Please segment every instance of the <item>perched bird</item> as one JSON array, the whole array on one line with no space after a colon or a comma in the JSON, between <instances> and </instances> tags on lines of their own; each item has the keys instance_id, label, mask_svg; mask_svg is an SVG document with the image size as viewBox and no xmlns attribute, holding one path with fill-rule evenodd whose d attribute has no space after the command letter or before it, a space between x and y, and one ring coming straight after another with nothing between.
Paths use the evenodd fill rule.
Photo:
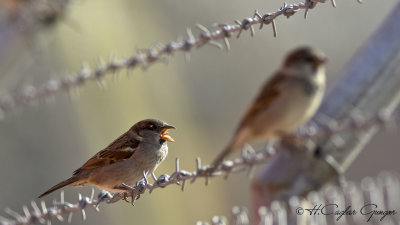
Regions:
<instances>
[{"instance_id":1,"label":"perched bird","mask_svg":"<svg viewBox=\"0 0 400 225\"><path fill-rule=\"evenodd\" d=\"M320 105L325 89L325 63L327 59L325 55L317 49L310 47L301 47L291 52L286 58L284 62L279 69L264 85L255 100L250 106L241 121L233 137L227 146L220 154L213 163L214 169L222 162L225 157L237 148L241 147L246 142L259 139L275 139L292 133L301 125L309 120L314 114Z\"/></svg>"},{"instance_id":2,"label":"perched bird","mask_svg":"<svg viewBox=\"0 0 400 225\"><path fill-rule=\"evenodd\" d=\"M78 169L74 171L72 177L54 186L39 196L40 198L54 191L66 186L77 186L92 185L111 192L122 192L127 191L120 185L124 184L132 186L143 176L143 171L149 171L151 174L166 157L168 153L167 141L175 142L168 134L168 129L175 129L175 127L156 119L147 119L136 123L127 131L105 148L96 154L85 163Z\"/></svg>"}]
</instances>

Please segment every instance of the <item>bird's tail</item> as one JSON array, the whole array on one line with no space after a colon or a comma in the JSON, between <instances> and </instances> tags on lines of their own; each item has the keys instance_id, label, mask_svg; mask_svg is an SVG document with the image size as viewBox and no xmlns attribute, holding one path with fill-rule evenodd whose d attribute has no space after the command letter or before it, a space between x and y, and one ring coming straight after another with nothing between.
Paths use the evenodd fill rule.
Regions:
<instances>
[{"instance_id":1,"label":"bird's tail","mask_svg":"<svg viewBox=\"0 0 400 225\"><path fill-rule=\"evenodd\" d=\"M38 198L42 198L43 196L48 195L48 194L53 192L61 188L74 183L78 181L79 179L78 177L74 176L70 178L59 183L52 187L48 190L39 196Z\"/></svg>"}]
</instances>

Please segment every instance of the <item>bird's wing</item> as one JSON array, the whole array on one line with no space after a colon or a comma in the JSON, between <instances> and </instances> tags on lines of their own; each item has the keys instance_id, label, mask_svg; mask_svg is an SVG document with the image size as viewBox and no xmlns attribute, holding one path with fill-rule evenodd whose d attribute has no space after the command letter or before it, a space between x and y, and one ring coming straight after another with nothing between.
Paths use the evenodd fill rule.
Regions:
<instances>
[{"instance_id":1,"label":"bird's wing","mask_svg":"<svg viewBox=\"0 0 400 225\"><path fill-rule=\"evenodd\" d=\"M289 78L280 72L279 72L266 82L263 87L259 94L251 106L246 113L241 122L238 128L239 129L243 128L247 124L259 113L270 107L271 103L273 103L277 98L285 92L283 83Z\"/></svg>"},{"instance_id":2,"label":"bird's wing","mask_svg":"<svg viewBox=\"0 0 400 225\"><path fill-rule=\"evenodd\" d=\"M139 144L139 141L130 139L126 132L107 147L96 154L80 167L79 169L75 170L73 174L75 175L84 170L88 170L98 168L118 162L124 160L129 159L134 153Z\"/></svg>"}]
</instances>

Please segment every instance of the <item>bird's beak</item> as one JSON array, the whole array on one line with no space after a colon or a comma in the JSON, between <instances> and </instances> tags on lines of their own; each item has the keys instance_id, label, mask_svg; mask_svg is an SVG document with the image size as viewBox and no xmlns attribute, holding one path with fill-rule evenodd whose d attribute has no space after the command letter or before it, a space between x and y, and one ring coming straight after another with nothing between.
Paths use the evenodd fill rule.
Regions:
<instances>
[{"instance_id":1,"label":"bird's beak","mask_svg":"<svg viewBox=\"0 0 400 225\"><path fill-rule=\"evenodd\" d=\"M328 60L328 58L324 56L325 57L320 57L314 60L314 64L317 66L325 64Z\"/></svg>"},{"instance_id":2,"label":"bird's beak","mask_svg":"<svg viewBox=\"0 0 400 225\"><path fill-rule=\"evenodd\" d=\"M162 139L166 141L173 142L175 142L173 138L168 135L168 130L171 129L177 129L173 126L169 125L165 125L161 131L160 134Z\"/></svg>"}]
</instances>

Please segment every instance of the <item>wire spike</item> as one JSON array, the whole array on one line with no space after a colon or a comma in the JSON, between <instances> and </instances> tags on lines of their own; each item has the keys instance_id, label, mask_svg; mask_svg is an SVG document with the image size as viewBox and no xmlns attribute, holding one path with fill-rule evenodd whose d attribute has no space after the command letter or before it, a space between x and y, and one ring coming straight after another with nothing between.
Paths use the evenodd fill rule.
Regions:
<instances>
[{"instance_id":1,"label":"wire spike","mask_svg":"<svg viewBox=\"0 0 400 225\"><path fill-rule=\"evenodd\" d=\"M26 218L30 218L31 216L31 214L27 206L25 205L23 205L23 210Z\"/></svg>"},{"instance_id":2,"label":"wire spike","mask_svg":"<svg viewBox=\"0 0 400 225\"><path fill-rule=\"evenodd\" d=\"M225 47L228 52L230 49L230 45L229 41L227 37L224 37L223 41L224 40Z\"/></svg>"},{"instance_id":3,"label":"wire spike","mask_svg":"<svg viewBox=\"0 0 400 225\"><path fill-rule=\"evenodd\" d=\"M263 22L262 19L262 17L259 13L257 9L256 9L254 13L254 16L252 17L258 18L256 19L261 20L260 22L262 23Z\"/></svg>"},{"instance_id":4,"label":"wire spike","mask_svg":"<svg viewBox=\"0 0 400 225\"><path fill-rule=\"evenodd\" d=\"M86 218L86 213L84 209L82 209L81 212L82 216L82 220L85 221L87 217Z\"/></svg>"},{"instance_id":5,"label":"wire spike","mask_svg":"<svg viewBox=\"0 0 400 225\"><path fill-rule=\"evenodd\" d=\"M46 214L48 211L45 203L42 199L41 204L43 214Z\"/></svg>"},{"instance_id":6,"label":"wire spike","mask_svg":"<svg viewBox=\"0 0 400 225\"><path fill-rule=\"evenodd\" d=\"M64 222L64 220L63 216L59 215L56 215L56 217L60 222Z\"/></svg>"},{"instance_id":7,"label":"wire spike","mask_svg":"<svg viewBox=\"0 0 400 225\"><path fill-rule=\"evenodd\" d=\"M196 169L199 170L200 170L201 166L201 161L200 157L196 157Z\"/></svg>"},{"instance_id":8,"label":"wire spike","mask_svg":"<svg viewBox=\"0 0 400 225\"><path fill-rule=\"evenodd\" d=\"M62 205L65 201L65 195L64 190L61 190L60 195L60 203L62 203Z\"/></svg>"},{"instance_id":9,"label":"wire spike","mask_svg":"<svg viewBox=\"0 0 400 225\"><path fill-rule=\"evenodd\" d=\"M186 180L183 180L181 188L182 192L184 191Z\"/></svg>"},{"instance_id":10,"label":"wire spike","mask_svg":"<svg viewBox=\"0 0 400 225\"><path fill-rule=\"evenodd\" d=\"M253 26L251 24L250 29L251 37L253 37L255 35L255 31Z\"/></svg>"},{"instance_id":11,"label":"wire spike","mask_svg":"<svg viewBox=\"0 0 400 225\"><path fill-rule=\"evenodd\" d=\"M73 214L71 211L68 216L68 220L67 218L68 223L71 223L73 215Z\"/></svg>"},{"instance_id":12,"label":"wire spike","mask_svg":"<svg viewBox=\"0 0 400 225\"><path fill-rule=\"evenodd\" d=\"M190 28L187 28L186 31L190 41L196 40L195 39L195 38Z\"/></svg>"},{"instance_id":13,"label":"wire spike","mask_svg":"<svg viewBox=\"0 0 400 225\"><path fill-rule=\"evenodd\" d=\"M275 20L272 20L272 24L274 37L277 37L277 31L276 27Z\"/></svg>"},{"instance_id":14,"label":"wire spike","mask_svg":"<svg viewBox=\"0 0 400 225\"><path fill-rule=\"evenodd\" d=\"M92 202L94 198L94 195L95 191L93 187L91 190L90 198L90 202Z\"/></svg>"},{"instance_id":15,"label":"wire spike","mask_svg":"<svg viewBox=\"0 0 400 225\"><path fill-rule=\"evenodd\" d=\"M177 157L175 161L175 171L178 172L180 171L179 162L179 158Z\"/></svg>"},{"instance_id":16,"label":"wire spike","mask_svg":"<svg viewBox=\"0 0 400 225\"><path fill-rule=\"evenodd\" d=\"M304 19L307 19L308 12L311 4L312 4L311 0L306 0L305 3L306 6L304 14Z\"/></svg>"},{"instance_id":17,"label":"wire spike","mask_svg":"<svg viewBox=\"0 0 400 225\"><path fill-rule=\"evenodd\" d=\"M201 31L207 34L211 33L210 32L206 27L200 24L196 24L196 28L197 28Z\"/></svg>"},{"instance_id":18,"label":"wire spike","mask_svg":"<svg viewBox=\"0 0 400 225\"><path fill-rule=\"evenodd\" d=\"M31 205L36 215L37 213L38 215L42 213L41 212L38 206L35 201L32 200L31 203Z\"/></svg>"},{"instance_id":19,"label":"wire spike","mask_svg":"<svg viewBox=\"0 0 400 225\"><path fill-rule=\"evenodd\" d=\"M223 49L223 46L219 43L215 41L211 40L207 43L209 44L216 47L220 49Z\"/></svg>"}]
</instances>

